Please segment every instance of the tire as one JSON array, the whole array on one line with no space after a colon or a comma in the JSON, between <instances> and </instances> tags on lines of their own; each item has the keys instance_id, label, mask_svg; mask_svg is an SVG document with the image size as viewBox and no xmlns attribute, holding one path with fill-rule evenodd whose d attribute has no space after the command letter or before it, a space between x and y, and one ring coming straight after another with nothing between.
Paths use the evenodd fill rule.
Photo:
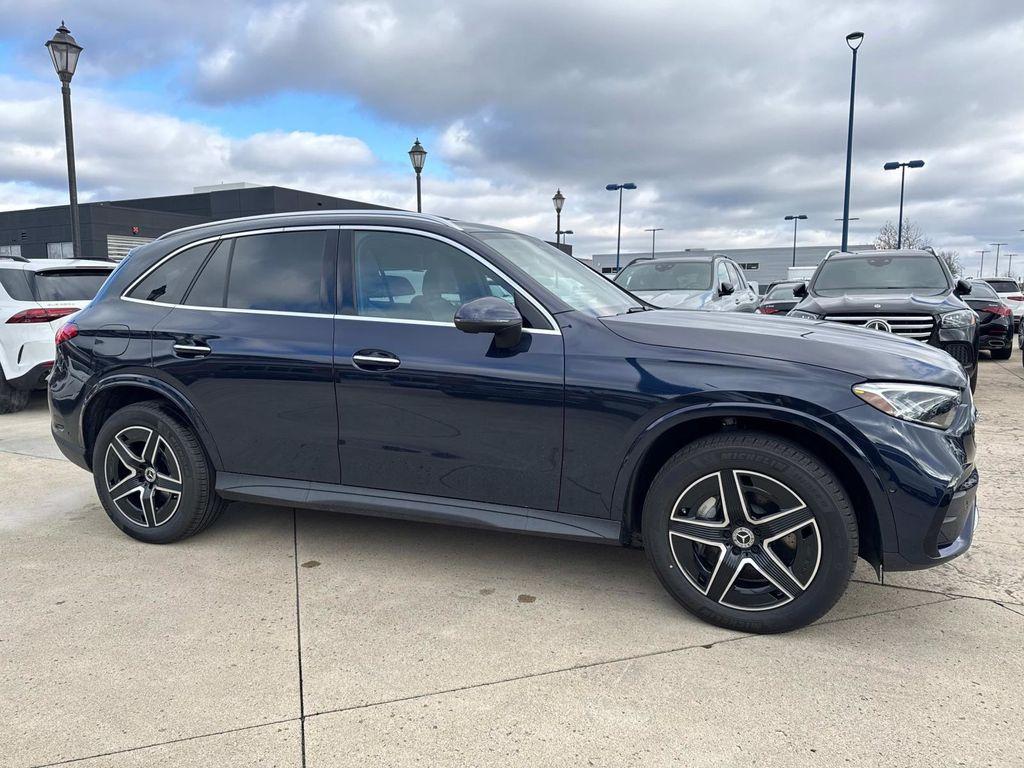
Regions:
<instances>
[{"instance_id":1,"label":"tire","mask_svg":"<svg viewBox=\"0 0 1024 768\"><path fill-rule=\"evenodd\" d=\"M1010 359L1012 352L1012 336L1011 338L1011 346L998 349L991 350L991 355L994 360L1005 360Z\"/></svg>"},{"instance_id":2,"label":"tire","mask_svg":"<svg viewBox=\"0 0 1024 768\"><path fill-rule=\"evenodd\" d=\"M227 503L216 495L214 488L215 473L194 431L156 400L126 406L114 413L102 426L95 442L92 467L97 493L111 521L127 535L147 543L166 544L186 538L206 529L220 514Z\"/></svg>"},{"instance_id":3,"label":"tire","mask_svg":"<svg viewBox=\"0 0 1024 768\"><path fill-rule=\"evenodd\" d=\"M850 500L835 475L797 444L765 433L733 432L707 436L686 446L667 461L651 484L643 509L643 536L646 553L663 587L689 612L712 624L742 632L773 633L789 631L807 625L827 613L842 596L854 571L858 547L858 526Z\"/></svg>"},{"instance_id":4,"label":"tire","mask_svg":"<svg viewBox=\"0 0 1024 768\"><path fill-rule=\"evenodd\" d=\"M29 390L16 389L9 384L0 371L0 414L6 414L18 412L25 409L29 402L31 394Z\"/></svg>"},{"instance_id":5,"label":"tire","mask_svg":"<svg viewBox=\"0 0 1024 768\"><path fill-rule=\"evenodd\" d=\"M977 362L974 368L969 377L970 389L972 393L976 392L978 380L979 370L979 366Z\"/></svg>"}]
</instances>

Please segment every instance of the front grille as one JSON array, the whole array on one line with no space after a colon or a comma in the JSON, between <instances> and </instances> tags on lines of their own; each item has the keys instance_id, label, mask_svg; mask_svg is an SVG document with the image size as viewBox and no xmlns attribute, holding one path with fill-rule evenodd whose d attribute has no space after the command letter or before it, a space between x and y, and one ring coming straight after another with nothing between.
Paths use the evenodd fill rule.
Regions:
<instances>
[{"instance_id":1,"label":"front grille","mask_svg":"<svg viewBox=\"0 0 1024 768\"><path fill-rule=\"evenodd\" d=\"M826 315L825 320L864 327L873 321L884 321L892 332L903 337L921 340L927 340L931 336L935 321L932 315L908 314L873 315L859 313L857 314L842 314ZM884 326L876 329L884 331Z\"/></svg>"},{"instance_id":2,"label":"front grille","mask_svg":"<svg viewBox=\"0 0 1024 768\"><path fill-rule=\"evenodd\" d=\"M973 367L976 363L975 350L971 344L964 342L954 342L945 344L941 347L963 366L967 368Z\"/></svg>"}]
</instances>

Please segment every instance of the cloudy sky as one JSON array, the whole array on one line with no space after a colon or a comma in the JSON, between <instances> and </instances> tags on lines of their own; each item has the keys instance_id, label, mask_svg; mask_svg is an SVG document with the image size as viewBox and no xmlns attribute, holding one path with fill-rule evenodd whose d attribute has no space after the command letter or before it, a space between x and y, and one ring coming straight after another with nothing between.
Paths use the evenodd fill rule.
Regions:
<instances>
[{"instance_id":1,"label":"cloudy sky","mask_svg":"<svg viewBox=\"0 0 1024 768\"><path fill-rule=\"evenodd\" d=\"M63 17L85 49L73 85L80 195L84 201L187 192L196 185L236 181L285 185L400 207L414 206L414 184L406 152L417 135L428 149L423 206L430 212L506 225L552 239L555 220L550 198L558 186L567 197L563 221L580 253L614 251L617 196L603 189L606 182L635 181L640 189L627 195L623 219L623 250L649 248L648 227L661 227L659 247L739 247L789 243L785 213L807 213L802 243L839 244L851 56L843 37L852 29L865 32L858 68L852 207L851 242L870 242L886 219L896 219L900 176L880 169L889 160L925 159L925 168L907 175L907 215L926 231L936 247L957 249L971 272L988 242L1009 242L1003 253L1024 250L1024 5L1002 1L808 2L480 0L398 0L263 2L234 0L0 1L0 210L55 204L67 200L59 88L43 44Z\"/></svg>"}]
</instances>

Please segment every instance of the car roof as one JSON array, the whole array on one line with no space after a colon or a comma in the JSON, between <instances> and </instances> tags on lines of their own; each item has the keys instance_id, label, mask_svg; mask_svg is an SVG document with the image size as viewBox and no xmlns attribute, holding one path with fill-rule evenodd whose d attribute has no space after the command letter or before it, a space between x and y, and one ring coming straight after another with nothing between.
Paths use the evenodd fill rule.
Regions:
<instances>
[{"instance_id":1,"label":"car roof","mask_svg":"<svg viewBox=\"0 0 1024 768\"><path fill-rule=\"evenodd\" d=\"M38 273L48 271L74 269L103 269L112 270L117 266L114 262L102 260L78 259L33 259L26 261L11 260L3 259L0 263L0 268L13 269Z\"/></svg>"},{"instance_id":2,"label":"car roof","mask_svg":"<svg viewBox=\"0 0 1024 768\"><path fill-rule=\"evenodd\" d=\"M709 261L718 258L732 260L724 254L710 253L696 255L691 256L675 256L658 258L642 257L635 259L626 266L631 266L637 264L654 263L652 262L667 263L692 262Z\"/></svg>"},{"instance_id":3,"label":"car roof","mask_svg":"<svg viewBox=\"0 0 1024 768\"><path fill-rule=\"evenodd\" d=\"M930 251L921 249L875 249L866 251L846 252L838 251L830 255L828 259L833 260L853 258L874 257L920 256L922 255L936 257L934 253Z\"/></svg>"}]
</instances>

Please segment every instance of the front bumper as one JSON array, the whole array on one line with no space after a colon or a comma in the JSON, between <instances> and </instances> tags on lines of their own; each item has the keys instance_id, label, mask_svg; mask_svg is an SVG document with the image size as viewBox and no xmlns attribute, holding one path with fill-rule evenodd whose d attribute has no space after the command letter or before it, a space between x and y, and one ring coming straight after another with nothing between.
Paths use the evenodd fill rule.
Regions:
<instances>
[{"instance_id":1,"label":"front bumper","mask_svg":"<svg viewBox=\"0 0 1024 768\"><path fill-rule=\"evenodd\" d=\"M888 501L889 510L877 509L882 537L882 562L885 569L891 571L920 569L938 565L962 554L970 547L977 518L977 492L979 477L975 464L975 407L967 390L962 404L950 429L940 430L895 419L867 405L853 407L838 414L851 430L848 434L857 441L873 467ZM891 516L886 521L881 518L887 511Z\"/></svg>"}]
</instances>

